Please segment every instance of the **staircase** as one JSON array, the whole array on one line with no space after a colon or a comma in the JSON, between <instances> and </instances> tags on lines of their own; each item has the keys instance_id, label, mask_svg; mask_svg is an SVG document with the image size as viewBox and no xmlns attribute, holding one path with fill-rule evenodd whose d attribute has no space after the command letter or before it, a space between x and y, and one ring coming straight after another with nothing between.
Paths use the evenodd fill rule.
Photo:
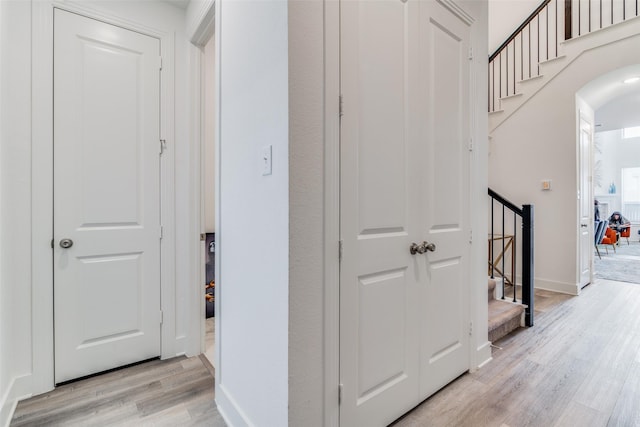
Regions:
<instances>
[{"instance_id":1,"label":"staircase","mask_svg":"<svg viewBox=\"0 0 640 427\"><path fill-rule=\"evenodd\" d=\"M488 338L491 343L496 341L524 325L524 318L525 306L521 304L495 298L496 286L496 280L488 278L488 310L489 314L488 329Z\"/></svg>"},{"instance_id":2,"label":"staircase","mask_svg":"<svg viewBox=\"0 0 640 427\"><path fill-rule=\"evenodd\" d=\"M493 131L553 80L559 73L577 60L585 52L637 35L640 22L637 18L640 14L638 2L634 0L594 0L586 2L578 0L545 0L530 16L489 58L489 131ZM599 33L599 37L588 37L595 32Z\"/></svg>"}]
</instances>

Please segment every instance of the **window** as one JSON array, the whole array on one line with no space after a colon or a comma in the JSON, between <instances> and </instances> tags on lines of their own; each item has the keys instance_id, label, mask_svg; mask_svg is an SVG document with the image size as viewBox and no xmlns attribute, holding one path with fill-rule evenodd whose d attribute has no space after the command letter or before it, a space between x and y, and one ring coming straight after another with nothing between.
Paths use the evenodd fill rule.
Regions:
<instances>
[{"instance_id":1,"label":"window","mask_svg":"<svg viewBox=\"0 0 640 427\"><path fill-rule=\"evenodd\" d=\"M633 202L637 203L640 202L640 166L635 168L622 168L622 198L624 202Z\"/></svg>"},{"instance_id":2,"label":"window","mask_svg":"<svg viewBox=\"0 0 640 427\"><path fill-rule=\"evenodd\" d=\"M622 133L623 140L624 139L635 138L640 137L640 126L636 126L636 127L623 128Z\"/></svg>"}]
</instances>

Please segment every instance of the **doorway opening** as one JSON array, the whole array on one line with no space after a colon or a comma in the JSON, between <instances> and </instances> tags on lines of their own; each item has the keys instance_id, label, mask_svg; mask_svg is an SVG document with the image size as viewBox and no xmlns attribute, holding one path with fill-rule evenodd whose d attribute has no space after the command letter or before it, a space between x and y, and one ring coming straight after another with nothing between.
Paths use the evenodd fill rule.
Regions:
<instances>
[{"instance_id":1,"label":"doorway opening","mask_svg":"<svg viewBox=\"0 0 640 427\"><path fill-rule=\"evenodd\" d=\"M592 250L593 277L600 279L640 283L640 252L640 151L640 135L634 133L634 129L640 126L640 120L634 112L640 107L640 83L636 77L640 77L640 65L632 65L612 71L593 80L578 92L578 97L584 100L593 111L593 124L592 161L588 167L593 191L593 216L596 216L596 205L599 218L607 224L614 212L620 213L629 224L628 231L620 237L614 237L613 245L595 241L598 237L592 235L598 250Z\"/></svg>"},{"instance_id":2,"label":"doorway opening","mask_svg":"<svg viewBox=\"0 0 640 427\"><path fill-rule=\"evenodd\" d=\"M215 255L216 251L215 190L216 162L215 149L215 134L216 130L215 111L215 36L211 36L202 48L203 58L201 65L202 122L201 127L202 131L201 138L201 224L205 239L203 251L205 293L205 308L204 312L205 322L205 342L204 353L213 366L215 366L214 358L215 336Z\"/></svg>"}]
</instances>

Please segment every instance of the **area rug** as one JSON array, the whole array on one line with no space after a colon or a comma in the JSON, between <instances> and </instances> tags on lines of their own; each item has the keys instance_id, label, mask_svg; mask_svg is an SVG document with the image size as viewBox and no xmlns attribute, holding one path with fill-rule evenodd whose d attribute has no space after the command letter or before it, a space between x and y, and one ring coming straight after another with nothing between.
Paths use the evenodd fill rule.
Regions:
<instances>
[{"instance_id":1,"label":"area rug","mask_svg":"<svg viewBox=\"0 0 640 427\"><path fill-rule=\"evenodd\" d=\"M599 257L595 254L594 266L596 278L635 283L640 284L640 243L637 236L631 236L629 246L623 237L620 242L620 246L616 247L616 253L609 245L608 254L603 245L600 245L600 252L602 259L597 258Z\"/></svg>"}]
</instances>

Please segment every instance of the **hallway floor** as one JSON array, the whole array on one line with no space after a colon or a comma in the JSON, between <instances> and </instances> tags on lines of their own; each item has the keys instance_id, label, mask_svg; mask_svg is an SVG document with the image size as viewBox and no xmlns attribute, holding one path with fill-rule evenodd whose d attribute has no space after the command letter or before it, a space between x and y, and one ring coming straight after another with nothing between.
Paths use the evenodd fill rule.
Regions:
<instances>
[{"instance_id":1,"label":"hallway floor","mask_svg":"<svg viewBox=\"0 0 640 427\"><path fill-rule=\"evenodd\" d=\"M517 331L495 343L492 361L475 373L464 375L420 405L393 425L398 427L415 426L519 427L524 426L640 426L640 285L600 280L584 289L579 297L536 290L536 326ZM156 360L62 386L51 392L20 402L10 426L205 426L220 427L225 425L215 406L213 368L203 356L190 358L180 357L163 361Z\"/></svg>"},{"instance_id":2,"label":"hallway floor","mask_svg":"<svg viewBox=\"0 0 640 427\"><path fill-rule=\"evenodd\" d=\"M11 427L26 426L137 426L186 426L221 427L226 425L215 406L213 368L204 356L190 358L180 357L162 361L154 360L60 386L50 392L19 402L10 425Z\"/></svg>"},{"instance_id":3,"label":"hallway floor","mask_svg":"<svg viewBox=\"0 0 640 427\"><path fill-rule=\"evenodd\" d=\"M475 373L464 375L417 407L393 425L397 427L418 426L492 426L496 427L547 426L569 427L578 426L640 426L640 285L601 280L584 288L580 296L576 297L536 290L536 318L534 327L517 331L495 343L492 361Z\"/></svg>"}]
</instances>

